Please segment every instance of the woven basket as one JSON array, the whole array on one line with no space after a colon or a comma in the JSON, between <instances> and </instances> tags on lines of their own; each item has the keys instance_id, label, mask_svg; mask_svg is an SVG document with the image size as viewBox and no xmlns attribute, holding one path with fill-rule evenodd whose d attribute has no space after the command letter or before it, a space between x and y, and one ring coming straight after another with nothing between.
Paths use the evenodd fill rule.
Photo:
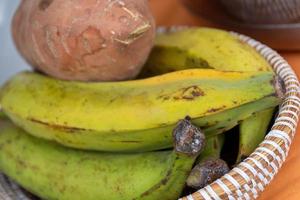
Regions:
<instances>
[{"instance_id":1,"label":"woven basket","mask_svg":"<svg viewBox=\"0 0 300 200\"><path fill-rule=\"evenodd\" d=\"M291 23L296 22L300 20L300 0L220 0L225 7L232 15L241 20L248 23L265 23L270 24L270 23L274 24L281 23Z\"/></svg>"},{"instance_id":2,"label":"woven basket","mask_svg":"<svg viewBox=\"0 0 300 200\"><path fill-rule=\"evenodd\" d=\"M213 200L228 199L232 200L237 199L256 199L259 195L275 176L285 160L295 133L298 122L298 117L300 113L300 84L295 74L288 63L279 55L274 51L268 47L246 36L235 33L231 33L240 37L241 41L245 42L256 49L272 66L276 74L282 78L285 84L286 88L285 98L280 108L278 116L271 130L267 135L265 139L255 151L250 156L224 176L213 183L198 191L186 197L181 198L180 200ZM0 200L31 200L35 198L29 197L23 190L4 175L0 173ZM180 28L176 27L171 29L159 28L158 32L175 31Z\"/></svg>"}]
</instances>

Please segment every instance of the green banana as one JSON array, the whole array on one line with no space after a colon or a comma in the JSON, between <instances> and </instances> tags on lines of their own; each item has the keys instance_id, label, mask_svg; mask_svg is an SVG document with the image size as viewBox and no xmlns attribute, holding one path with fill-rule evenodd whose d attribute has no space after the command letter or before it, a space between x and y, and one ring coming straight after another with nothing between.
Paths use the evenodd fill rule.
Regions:
<instances>
[{"instance_id":1,"label":"green banana","mask_svg":"<svg viewBox=\"0 0 300 200\"><path fill-rule=\"evenodd\" d=\"M235 126L238 120L242 120L249 117L252 113L278 105L281 99L277 96L281 93L277 90L278 82L271 72L226 72L204 69L193 69L176 72L141 80L103 83L89 83L61 81L35 73L27 72L16 75L3 87L0 93L0 102L6 115L32 135L50 140L54 140L64 145L77 148L110 151L145 151L172 147L172 138L169 133L174 127L177 121L188 114L196 125L203 128L207 135L221 133ZM234 118L226 112L233 114L243 118ZM246 113L235 113L242 110Z\"/></svg>"},{"instance_id":2,"label":"green banana","mask_svg":"<svg viewBox=\"0 0 300 200\"><path fill-rule=\"evenodd\" d=\"M197 159L196 163L200 163L205 161L209 159L216 159L220 158L221 154L221 151L224 145L225 140L225 136L224 134L220 134L206 140L205 148L204 149L201 153L199 157Z\"/></svg>"},{"instance_id":3,"label":"green banana","mask_svg":"<svg viewBox=\"0 0 300 200\"><path fill-rule=\"evenodd\" d=\"M192 68L213 68L218 70L241 71L273 71L271 67L264 58L260 55L251 47L245 43L241 42L237 37L225 31L208 28L192 28L190 29L181 30L172 33L170 32L159 34L156 39L155 45L142 74L143 77L151 76L164 73ZM267 111L263 111L256 113L254 117L249 117L249 120L241 120L240 137L240 151L237 161L241 161L241 157L249 155L255 148L263 138L266 133L267 124L269 124L273 114L274 108L272 108Z\"/></svg>"},{"instance_id":4,"label":"green banana","mask_svg":"<svg viewBox=\"0 0 300 200\"><path fill-rule=\"evenodd\" d=\"M186 182L188 187L190 187L196 189L200 189L211 183L222 176L226 174L229 170L229 168L226 162L220 159L220 156L222 148L224 144L225 136L224 134L221 134L214 137L208 139L207 138L205 147L203 151L198 158L196 162L197 163L189 175Z\"/></svg>"},{"instance_id":5,"label":"green banana","mask_svg":"<svg viewBox=\"0 0 300 200\"><path fill-rule=\"evenodd\" d=\"M6 118L5 114L3 113L1 109L0 110L0 120L2 118Z\"/></svg>"},{"instance_id":6,"label":"green banana","mask_svg":"<svg viewBox=\"0 0 300 200\"><path fill-rule=\"evenodd\" d=\"M51 142L33 137L17 127L7 120L0 120L0 169L6 174L26 189L36 195L44 199L53 200L57 199L62 200L142 200L155 200L159 199L170 200L178 199L185 184L186 178L195 160L201 151L204 145L204 135L199 129L195 127L187 120L182 120L178 125L174 131L174 137L175 149L173 150L129 154L119 153L108 153L77 150L64 147Z\"/></svg>"},{"instance_id":7,"label":"green banana","mask_svg":"<svg viewBox=\"0 0 300 200\"><path fill-rule=\"evenodd\" d=\"M237 159L237 163L238 163L250 155L263 140L266 134L268 126L272 118L273 112L274 114L274 109L272 108L259 112L258 116L258 113L254 113L254 115L249 118L244 120L243 123L241 123L239 127L240 131L239 146L239 150ZM260 122L262 123L258 123L258 119Z\"/></svg>"}]
</instances>

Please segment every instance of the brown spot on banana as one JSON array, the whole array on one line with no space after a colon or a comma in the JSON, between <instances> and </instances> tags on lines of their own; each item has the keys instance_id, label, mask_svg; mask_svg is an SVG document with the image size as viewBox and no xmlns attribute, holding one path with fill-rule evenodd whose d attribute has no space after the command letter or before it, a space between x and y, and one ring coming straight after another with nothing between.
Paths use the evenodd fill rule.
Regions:
<instances>
[{"instance_id":1,"label":"brown spot on banana","mask_svg":"<svg viewBox=\"0 0 300 200\"><path fill-rule=\"evenodd\" d=\"M27 168L31 169L36 172L40 170L40 168L38 166L24 162L24 160L21 160L23 159L19 157L14 155L15 154L9 153L11 152L7 152L5 153L9 156L14 160L15 160L16 164L16 167L23 170Z\"/></svg>"},{"instance_id":2,"label":"brown spot on banana","mask_svg":"<svg viewBox=\"0 0 300 200\"><path fill-rule=\"evenodd\" d=\"M206 111L206 113L214 113L223 109L227 107L225 105L217 108L212 108Z\"/></svg>"},{"instance_id":3,"label":"brown spot on banana","mask_svg":"<svg viewBox=\"0 0 300 200\"><path fill-rule=\"evenodd\" d=\"M81 128L75 127L71 127L63 125L51 124L47 122L43 122L43 121L32 118L27 118L27 120L31 121L31 122L40 124L48 127L49 128L57 130L59 130L69 133L75 133L79 131L88 131L88 129Z\"/></svg>"},{"instance_id":4,"label":"brown spot on banana","mask_svg":"<svg viewBox=\"0 0 300 200\"><path fill-rule=\"evenodd\" d=\"M169 99L176 100L184 100L191 101L202 96L205 96L205 94L203 90L201 90L201 88L195 85L194 86L190 86L185 88L183 88L173 93L169 94L164 94L157 97L158 99L167 100L171 100Z\"/></svg>"},{"instance_id":5,"label":"brown spot on banana","mask_svg":"<svg viewBox=\"0 0 300 200\"><path fill-rule=\"evenodd\" d=\"M191 100L193 100L198 97L203 96L204 96L204 92L197 86L190 86L192 87L185 88L182 93L182 99Z\"/></svg>"}]
</instances>

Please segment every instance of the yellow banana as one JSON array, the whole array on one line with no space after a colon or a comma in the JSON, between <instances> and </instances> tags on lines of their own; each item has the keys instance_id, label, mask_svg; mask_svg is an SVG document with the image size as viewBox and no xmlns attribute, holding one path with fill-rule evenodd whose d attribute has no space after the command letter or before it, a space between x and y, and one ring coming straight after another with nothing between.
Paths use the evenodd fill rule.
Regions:
<instances>
[{"instance_id":1,"label":"yellow banana","mask_svg":"<svg viewBox=\"0 0 300 200\"><path fill-rule=\"evenodd\" d=\"M212 68L220 70L239 71L268 71L272 72L272 68L263 57L247 44L242 42L235 36L225 31L208 28L192 28L170 33L172 32L162 33L157 36L154 48L146 65L142 74L145 77L153 75L162 74L172 71L182 70L192 68ZM255 148L263 138L266 133L266 129L273 115L274 108L272 108L267 111L263 111L256 113L254 117L250 117L246 121L241 121L240 136L241 140L240 143L238 161L240 161L242 157L248 156Z\"/></svg>"},{"instance_id":2,"label":"yellow banana","mask_svg":"<svg viewBox=\"0 0 300 200\"><path fill-rule=\"evenodd\" d=\"M50 140L54 140L64 145L84 149L90 149L108 151L144 151L171 147L172 141L170 133L177 121L189 115L197 126L203 127L205 132L220 132L228 130L228 123L231 127L236 125L237 121L247 118L254 112L278 105L281 100L278 96L278 92L274 85L279 85L271 72L226 72L204 69L194 69L181 71L146 79L121 82L95 83L72 82L58 80L35 73L27 72L16 75L3 87L0 96L0 103L5 113L18 125L22 127L30 134ZM241 119L234 119L226 113L241 106L247 107L248 113L236 113L236 115L246 117ZM254 103L256 107L249 105Z\"/></svg>"},{"instance_id":3,"label":"yellow banana","mask_svg":"<svg viewBox=\"0 0 300 200\"><path fill-rule=\"evenodd\" d=\"M202 149L204 140L204 136L200 130L192 125L186 120L181 121L174 131L175 150L162 151L130 154L84 151L67 148L51 142L33 137L17 127L7 120L0 120L0 170L6 174L26 189L34 194L44 199L53 200L57 199L62 200L155 200L159 199L170 200L178 199L185 184L186 178L196 158Z\"/></svg>"},{"instance_id":4,"label":"yellow banana","mask_svg":"<svg viewBox=\"0 0 300 200\"><path fill-rule=\"evenodd\" d=\"M181 70L193 68L211 68L219 70L228 71L272 71L271 67L265 59L251 47L228 32L216 29L206 28L189 28L187 29L179 30L175 32L158 33L155 43L155 45L145 66L142 76L151 76Z\"/></svg>"}]
</instances>

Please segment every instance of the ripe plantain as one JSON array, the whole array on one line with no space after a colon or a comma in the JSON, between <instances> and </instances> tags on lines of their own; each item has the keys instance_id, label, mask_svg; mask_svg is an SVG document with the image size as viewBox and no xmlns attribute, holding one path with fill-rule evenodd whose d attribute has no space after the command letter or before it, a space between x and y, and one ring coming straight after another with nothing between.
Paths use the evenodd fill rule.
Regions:
<instances>
[{"instance_id":1,"label":"ripe plantain","mask_svg":"<svg viewBox=\"0 0 300 200\"><path fill-rule=\"evenodd\" d=\"M88 83L61 81L35 73L25 72L14 76L3 88L0 95L0 102L4 111L15 123L23 128L32 135L59 142L64 145L77 148L110 151L144 151L167 148L172 146L172 138L169 133L174 127L177 121L189 115L197 126L204 128L206 134L216 134L227 130L236 125L238 120L246 119L254 112L279 105L280 101L276 87L278 84L272 73L266 72L226 72L204 69L195 69L176 72L141 80L103 83ZM242 118L234 118L226 113L228 112ZM244 113L236 113L237 110L244 110L248 111Z\"/></svg>"},{"instance_id":2,"label":"ripe plantain","mask_svg":"<svg viewBox=\"0 0 300 200\"><path fill-rule=\"evenodd\" d=\"M175 150L128 154L120 153L110 153L86 151L78 150L67 148L51 142L33 137L17 127L7 120L0 120L0 169L6 174L26 189L35 194L43 199L54 200L56 199L63 200L136 200L140 199L147 200L155 200L159 199L170 200L178 199L184 186L188 173L191 169L194 162L204 146L204 135L199 129L195 127L187 120L182 120L173 132Z\"/></svg>"},{"instance_id":3,"label":"ripe plantain","mask_svg":"<svg viewBox=\"0 0 300 200\"><path fill-rule=\"evenodd\" d=\"M239 140L239 150L237 158L237 163L238 163L250 155L263 140L266 134L270 121L271 121L274 110L275 109L271 108L260 112L255 114L249 118L244 120L243 123L240 124L239 129L240 133ZM259 120L262 123L258 123Z\"/></svg>"},{"instance_id":4,"label":"ripe plantain","mask_svg":"<svg viewBox=\"0 0 300 200\"><path fill-rule=\"evenodd\" d=\"M272 68L265 59L250 46L228 32L216 29L206 28L189 28L187 29L179 30L175 32L168 31L165 33L158 34L155 43L155 45L144 68L143 76L150 76L167 73L173 71L195 68L211 68L226 71L268 71L272 72Z\"/></svg>"},{"instance_id":5,"label":"ripe plantain","mask_svg":"<svg viewBox=\"0 0 300 200\"><path fill-rule=\"evenodd\" d=\"M221 151L224 144L225 136L224 134L221 134L214 137L212 137L206 140L206 144L204 149L201 153L196 162L196 164L193 168L186 181L187 185L188 186L195 189L200 189L216 180L217 179L226 174L229 170L229 168L226 162L221 159L220 158Z\"/></svg>"},{"instance_id":6,"label":"ripe plantain","mask_svg":"<svg viewBox=\"0 0 300 200\"><path fill-rule=\"evenodd\" d=\"M5 118L6 118L5 114L2 112L1 107L0 110L0 119Z\"/></svg>"},{"instance_id":7,"label":"ripe plantain","mask_svg":"<svg viewBox=\"0 0 300 200\"><path fill-rule=\"evenodd\" d=\"M173 32L169 32L158 34L154 47L142 74L145 77L153 75L162 74L169 72L193 68L211 68L219 70L236 71L267 71L272 72L272 68L264 58L251 47L247 44L243 42L235 36L225 31L208 28L190 28ZM246 121L241 121L240 136L241 139L239 156L237 161L240 161L242 156L248 156L262 140L273 114L274 108L272 108L268 111L263 111L256 113L254 117L250 117Z\"/></svg>"}]
</instances>

